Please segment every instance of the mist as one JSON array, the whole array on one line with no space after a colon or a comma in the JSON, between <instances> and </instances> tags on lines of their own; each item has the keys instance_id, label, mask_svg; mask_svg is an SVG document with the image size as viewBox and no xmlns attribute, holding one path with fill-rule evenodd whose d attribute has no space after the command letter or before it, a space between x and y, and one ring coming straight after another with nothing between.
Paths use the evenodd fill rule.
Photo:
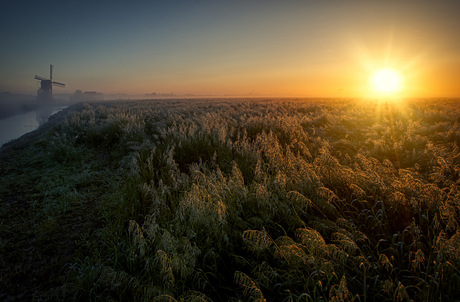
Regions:
<instances>
[{"instance_id":1,"label":"mist","mask_svg":"<svg viewBox=\"0 0 460 302\"><path fill-rule=\"evenodd\" d=\"M35 96L31 95L23 94L12 94L8 92L4 92L0 94L0 119L5 119L12 116L28 112L34 110L39 109L40 105L37 101Z\"/></svg>"},{"instance_id":2,"label":"mist","mask_svg":"<svg viewBox=\"0 0 460 302\"><path fill-rule=\"evenodd\" d=\"M83 97L78 98L72 97L76 94L58 94L60 93L53 94L52 98L45 99L41 99L34 95L23 93L16 93L2 92L0 95L0 120L6 119L18 115L27 113L33 111L51 110L56 107L68 106L77 102L102 100L99 93L96 95L83 93Z\"/></svg>"}]
</instances>

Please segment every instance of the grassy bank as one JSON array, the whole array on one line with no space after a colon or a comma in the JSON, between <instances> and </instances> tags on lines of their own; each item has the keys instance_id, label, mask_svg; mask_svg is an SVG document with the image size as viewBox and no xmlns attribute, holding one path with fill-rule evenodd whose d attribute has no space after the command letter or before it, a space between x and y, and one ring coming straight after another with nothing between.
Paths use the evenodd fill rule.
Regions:
<instances>
[{"instance_id":1,"label":"grassy bank","mask_svg":"<svg viewBox=\"0 0 460 302\"><path fill-rule=\"evenodd\" d=\"M460 293L459 175L460 161L460 108L455 100L408 101L400 104L337 100L160 100L79 105L61 112L37 132L5 146L1 152L1 298L73 300L133 300L137 301L224 300L289 301L454 300Z\"/></svg>"}]
</instances>

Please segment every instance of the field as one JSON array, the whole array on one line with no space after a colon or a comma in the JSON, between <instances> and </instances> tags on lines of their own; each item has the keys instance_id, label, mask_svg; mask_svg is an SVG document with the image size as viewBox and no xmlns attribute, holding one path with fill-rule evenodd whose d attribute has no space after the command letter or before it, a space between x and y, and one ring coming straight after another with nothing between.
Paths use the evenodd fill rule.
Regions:
<instances>
[{"instance_id":1,"label":"field","mask_svg":"<svg viewBox=\"0 0 460 302\"><path fill-rule=\"evenodd\" d=\"M460 295L460 100L408 100L399 103L356 100L230 99L226 100L160 100L78 104L59 113L37 131L7 145L0 152L0 219L0 299L42 300L145 301L455 301Z\"/></svg>"}]
</instances>

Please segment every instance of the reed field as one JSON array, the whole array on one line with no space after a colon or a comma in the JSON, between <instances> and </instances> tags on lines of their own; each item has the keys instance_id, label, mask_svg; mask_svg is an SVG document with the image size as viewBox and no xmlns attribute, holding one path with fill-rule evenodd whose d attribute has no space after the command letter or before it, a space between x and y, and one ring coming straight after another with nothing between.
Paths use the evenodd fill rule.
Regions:
<instances>
[{"instance_id":1,"label":"reed field","mask_svg":"<svg viewBox=\"0 0 460 302\"><path fill-rule=\"evenodd\" d=\"M79 104L60 112L38 130L6 145L1 149L0 186L1 207L0 240L0 299L84 301L456 301L460 295L460 101L445 99L390 101L313 99L234 99L192 100L184 99L107 102Z\"/></svg>"}]
</instances>

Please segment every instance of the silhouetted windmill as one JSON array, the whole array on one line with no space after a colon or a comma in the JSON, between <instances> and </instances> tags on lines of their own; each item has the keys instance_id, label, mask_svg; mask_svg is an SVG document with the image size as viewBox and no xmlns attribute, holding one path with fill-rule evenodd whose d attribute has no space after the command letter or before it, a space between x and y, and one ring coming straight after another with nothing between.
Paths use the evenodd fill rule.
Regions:
<instances>
[{"instance_id":1,"label":"silhouetted windmill","mask_svg":"<svg viewBox=\"0 0 460 302\"><path fill-rule=\"evenodd\" d=\"M37 93L37 99L43 101L49 101L53 100L52 90L52 86L54 85L60 87L65 87L65 84L53 81L52 80L53 69L53 65L50 64L50 78L48 79L35 75L35 79L40 80L41 84L40 88Z\"/></svg>"}]
</instances>

